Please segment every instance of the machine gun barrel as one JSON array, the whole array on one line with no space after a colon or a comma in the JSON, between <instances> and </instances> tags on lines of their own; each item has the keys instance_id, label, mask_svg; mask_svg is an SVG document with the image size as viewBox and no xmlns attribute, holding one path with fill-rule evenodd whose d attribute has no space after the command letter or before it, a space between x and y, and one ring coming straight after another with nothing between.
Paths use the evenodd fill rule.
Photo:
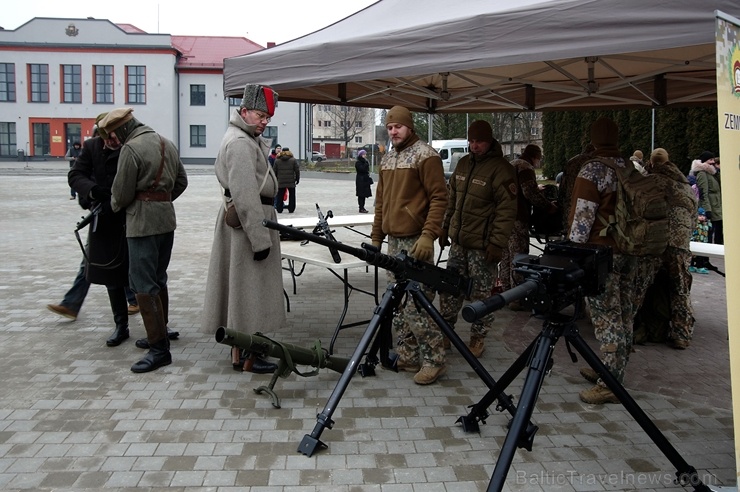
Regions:
<instances>
[{"instance_id":1,"label":"machine gun barrel","mask_svg":"<svg viewBox=\"0 0 740 492\"><path fill-rule=\"evenodd\" d=\"M482 300L473 302L463 307L462 312L462 316L464 320L472 323L492 312L502 308L510 302L522 299L538 288L539 284L537 280L529 279L511 289Z\"/></svg>"},{"instance_id":2,"label":"machine gun barrel","mask_svg":"<svg viewBox=\"0 0 740 492\"><path fill-rule=\"evenodd\" d=\"M349 363L349 359L329 355L318 347L312 349L300 347L290 344L277 342L259 334L247 334L228 329L224 327L219 327L216 332L215 338L218 343L239 347L259 356L268 356L276 358L286 363L287 367L291 367L295 364L311 366L317 368L326 368L341 374Z\"/></svg>"},{"instance_id":3,"label":"machine gun barrel","mask_svg":"<svg viewBox=\"0 0 740 492\"><path fill-rule=\"evenodd\" d=\"M265 219L262 224L268 228L277 230L286 235L336 249L356 257L370 264L387 270L404 279L417 281L431 287L440 292L469 295L472 289L472 280L449 270L441 268L429 263L419 261L408 256L403 252L395 257L381 253L372 245L362 243L362 248L357 248L321 237L298 229Z\"/></svg>"}]
</instances>

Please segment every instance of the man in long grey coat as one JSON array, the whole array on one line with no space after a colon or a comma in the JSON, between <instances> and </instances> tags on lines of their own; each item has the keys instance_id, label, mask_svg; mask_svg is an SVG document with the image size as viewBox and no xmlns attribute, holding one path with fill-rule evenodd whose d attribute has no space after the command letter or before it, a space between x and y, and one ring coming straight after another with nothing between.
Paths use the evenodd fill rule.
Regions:
<instances>
[{"instance_id":1,"label":"man in long grey coat","mask_svg":"<svg viewBox=\"0 0 740 492\"><path fill-rule=\"evenodd\" d=\"M215 165L215 172L224 194L224 203L217 216L206 287L205 304L201 332L213 335L220 326L246 333L260 332L270 336L282 327L285 320L280 243L279 233L262 225L263 219L278 220L272 203L278 188L277 179L268 161L271 142L261 136L274 113L279 95L269 87L251 84L246 86L240 107L232 112L228 128L223 138ZM235 370L248 370L259 373L275 372L275 364L241 354L238 347L232 347L232 364ZM225 220L226 210L232 207L230 219L234 211L239 220L228 225Z\"/></svg>"}]
</instances>

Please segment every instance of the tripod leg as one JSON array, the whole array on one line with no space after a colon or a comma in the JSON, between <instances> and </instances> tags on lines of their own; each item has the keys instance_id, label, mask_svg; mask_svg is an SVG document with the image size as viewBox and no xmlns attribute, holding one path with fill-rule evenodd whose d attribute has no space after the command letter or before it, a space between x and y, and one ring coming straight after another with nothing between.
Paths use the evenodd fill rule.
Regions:
<instances>
[{"instance_id":1,"label":"tripod leg","mask_svg":"<svg viewBox=\"0 0 740 492\"><path fill-rule=\"evenodd\" d=\"M562 331L559 326L547 323L545 328L537 340L519 401L519 406L513 419L496 463L488 489L489 492L502 490L507 475L517 447L533 412L535 404L545 376L549 367L555 345Z\"/></svg>"},{"instance_id":2,"label":"tripod leg","mask_svg":"<svg viewBox=\"0 0 740 492\"><path fill-rule=\"evenodd\" d=\"M376 333L384 317L392 315L394 308L398 305L406 284L392 283L387 288L380 303L376 309L361 339L321 413L317 417L317 423L310 435L306 434L296 450L309 457L320 447L327 448L325 444L319 440L321 434L326 427L332 428L334 422L331 418L352 377L357 370L360 361Z\"/></svg>"},{"instance_id":3,"label":"tripod leg","mask_svg":"<svg viewBox=\"0 0 740 492\"><path fill-rule=\"evenodd\" d=\"M502 381L498 383L483 366L437 309L425 296L418 283L413 282L407 288L417 303L426 311L439 327L488 388L490 389L483 401L491 400L483 407L480 402L469 415L461 418L457 421L462 422L465 432L478 432L477 419L484 422L488 414L486 409L494 399L498 400L501 407L506 408L513 416L516 412L516 408L513 404L511 396L506 395L503 391L524 368L530 349L527 349L527 356L521 355L520 368L513 368L506 372ZM536 426L533 431L536 432Z\"/></svg>"},{"instance_id":4,"label":"tripod leg","mask_svg":"<svg viewBox=\"0 0 740 492\"><path fill-rule=\"evenodd\" d=\"M577 328L572 323L565 335L566 339L572 344L585 360L596 372L617 397L625 408L642 428L650 438L676 468L676 482L682 486L693 486L696 491L711 491L708 487L702 483L695 468L689 465L645 413L624 387L612 374L581 336Z\"/></svg>"}]
</instances>

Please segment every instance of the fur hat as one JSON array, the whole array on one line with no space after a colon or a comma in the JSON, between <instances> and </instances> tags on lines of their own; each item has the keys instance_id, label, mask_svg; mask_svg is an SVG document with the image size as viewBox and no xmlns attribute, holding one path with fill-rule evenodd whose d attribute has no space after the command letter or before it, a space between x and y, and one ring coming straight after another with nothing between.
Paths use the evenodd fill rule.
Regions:
<instances>
[{"instance_id":1,"label":"fur hat","mask_svg":"<svg viewBox=\"0 0 740 492\"><path fill-rule=\"evenodd\" d=\"M642 161L644 156L643 155L642 151L636 149L630 159L631 160L637 160Z\"/></svg>"},{"instance_id":2,"label":"fur hat","mask_svg":"<svg viewBox=\"0 0 740 492\"><path fill-rule=\"evenodd\" d=\"M111 133L129 121L133 119L132 108L118 108L109 112L99 121L98 125L99 131L101 130L107 134Z\"/></svg>"},{"instance_id":3,"label":"fur hat","mask_svg":"<svg viewBox=\"0 0 740 492\"><path fill-rule=\"evenodd\" d=\"M618 151L618 139L619 141L618 127L615 122L608 118L604 117L600 117L591 125L590 134L592 142L597 151L601 150Z\"/></svg>"},{"instance_id":4,"label":"fur hat","mask_svg":"<svg viewBox=\"0 0 740 492\"><path fill-rule=\"evenodd\" d=\"M713 153L709 151L705 151L700 154L699 159L702 163L706 162L711 159L715 159L713 158L715 157Z\"/></svg>"},{"instance_id":5,"label":"fur hat","mask_svg":"<svg viewBox=\"0 0 740 492\"><path fill-rule=\"evenodd\" d=\"M359 151L357 155L359 156L357 157L361 157L366 155L367 153L367 151L363 149Z\"/></svg>"},{"instance_id":6,"label":"fur hat","mask_svg":"<svg viewBox=\"0 0 740 492\"><path fill-rule=\"evenodd\" d=\"M489 143L493 143L494 140L492 127L487 121L481 120L476 120L471 123L468 129L468 141L473 140L485 142Z\"/></svg>"},{"instance_id":7,"label":"fur hat","mask_svg":"<svg viewBox=\"0 0 740 492\"><path fill-rule=\"evenodd\" d=\"M651 164L661 164L669 161L669 156L666 150L662 148L657 148L651 153L650 160Z\"/></svg>"},{"instance_id":8,"label":"fur hat","mask_svg":"<svg viewBox=\"0 0 740 492\"><path fill-rule=\"evenodd\" d=\"M387 112L385 122L386 126L390 124L397 123L405 126L414 131L414 125L413 118L410 111L406 108L401 106L394 106Z\"/></svg>"},{"instance_id":9,"label":"fur hat","mask_svg":"<svg viewBox=\"0 0 740 492\"><path fill-rule=\"evenodd\" d=\"M272 117L278 104L278 93L268 86L264 86L257 84L247 84L244 89L242 101L240 107L252 110L262 111Z\"/></svg>"}]
</instances>

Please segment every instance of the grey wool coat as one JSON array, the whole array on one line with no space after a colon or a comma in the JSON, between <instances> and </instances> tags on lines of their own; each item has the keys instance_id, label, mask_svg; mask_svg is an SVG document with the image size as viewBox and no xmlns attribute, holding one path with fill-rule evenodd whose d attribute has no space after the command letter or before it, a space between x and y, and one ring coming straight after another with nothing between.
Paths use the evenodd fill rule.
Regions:
<instances>
[{"instance_id":1,"label":"grey wool coat","mask_svg":"<svg viewBox=\"0 0 740 492\"><path fill-rule=\"evenodd\" d=\"M278 220L272 201L277 192L277 180L267 158L270 150L267 140L254 134L255 127L245 123L234 108L215 163L215 174L222 188L228 189L243 228L235 229L224 222L225 204L220 205L216 220L207 281L201 332L213 335L220 326L244 333L259 332L273 337L285 324L285 312L279 232L262 226L263 219ZM269 256L261 261L253 261L254 253L270 248ZM269 198L264 205L260 197Z\"/></svg>"}]
</instances>

